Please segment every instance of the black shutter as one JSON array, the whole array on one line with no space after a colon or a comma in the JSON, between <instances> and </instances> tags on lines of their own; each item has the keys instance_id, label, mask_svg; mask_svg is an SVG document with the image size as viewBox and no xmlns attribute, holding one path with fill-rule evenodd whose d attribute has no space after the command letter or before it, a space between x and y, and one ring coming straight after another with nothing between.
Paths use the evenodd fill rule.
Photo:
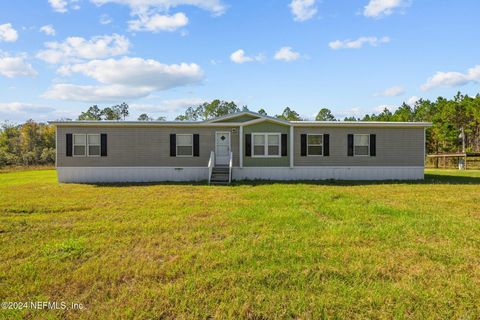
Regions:
<instances>
[{"instance_id":1,"label":"black shutter","mask_svg":"<svg viewBox=\"0 0 480 320\"><path fill-rule=\"evenodd\" d=\"M102 157L106 157L107 155L107 134L101 134L101 155Z\"/></svg>"},{"instance_id":2,"label":"black shutter","mask_svg":"<svg viewBox=\"0 0 480 320\"><path fill-rule=\"evenodd\" d=\"M251 157L251 134L246 134L245 137L245 156L247 157Z\"/></svg>"},{"instance_id":3,"label":"black shutter","mask_svg":"<svg viewBox=\"0 0 480 320\"><path fill-rule=\"evenodd\" d=\"M170 157L176 157L176 134L170 134Z\"/></svg>"},{"instance_id":4,"label":"black shutter","mask_svg":"<svg viewBox=\"0 0 480 320\"><path fill-rule=\"evenodd\" d=\"M286 134L281 134L281 156L288 156L288 135Z\"/></svg>"},{"instance_id":5,"label":"black shutter","mask_svg":"<svg viewBox=\"0 0 480 320\"><path fill-rule=\"evenodd\" d=\"M370 156L374 157L375 155L376 157L376 134L370 134Z\"/></svg>"},{"instance_id":6,"label":"black shutter","mask_svg":"<svg viewBox=\"0 0 480 320\"><path fill-rule=\"evenodd\" d=\"M348 151L348 156L353 156L354 154L354 135L352 134L348 134L348 148L347 153Z\"/></svg>"},{"instance_id":7,"label":"black shutter","mask_svg":"<svg viewBox=\"0 0 480 320\"><path fill-rule=\"evenodd\" d=\"M323 148L324 146L323 155L325 156L329 156L329 134L324 134L323 137Z\"/></svg>"},{"instance_id":8,"label":"black shutter","mask_svg":"<svg viewBox=\"0 0 480 320\"><path fill-rule=\"evenodd\" d=\"M69 134L66 134L66 156L68 157L72 157L73 151L73 135L71 133L67 133Z\"/></svg>"},{"instance_id":9,"label":"black shutter","mask_svg":"<svg viewBox=\"0 0 480 320\"><path fill-rule=\"evenodd\" d=\"M199 134L193 134L193 156L195 157L199 157L200 153L199 136Z\"/></svg>"},{"instance_id":10,"label":"black shutter","mask_svg":"<svg viewBox=\"0 0 480 320\"><path fill-rule=\"evenodd\" d=\"M301 134L301 156L307 156L307 134Z\"/></svg>"}]
</instances>

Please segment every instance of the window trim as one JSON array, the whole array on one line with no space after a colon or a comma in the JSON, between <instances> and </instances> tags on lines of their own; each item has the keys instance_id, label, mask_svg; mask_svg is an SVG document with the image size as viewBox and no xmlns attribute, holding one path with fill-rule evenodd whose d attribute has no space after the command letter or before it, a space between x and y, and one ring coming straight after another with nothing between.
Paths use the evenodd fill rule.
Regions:
<instances>
[{"instance_id":1,"label":"window trim","mask_svg":"<svg viewBox=\"0 0 480 320\"><path fill-rule=\"evenodd\" d=\"M72 157L87 157L88 151L88 146L87 148L88 143L87 138L87 134L72 134ZM85 148L85 153L82 155L76 155L75 152L75 146L84 146ZM75 144L75 136L84 136L85 138L85 144L81 145L79 144Z\"/></svg>"},{"instance_id":2,"label":"window trim","mask_svg":"<svg viewBox=\"0 0 480 320\"><path fill-rule=\"evenodd\" d=\"M251 133L252 137L251 150L251 157L254 158L281 158L282 151L281 140L281 133L275 132L253 132L255 133ZM278 151L279 149L278 155L269 155L268 152L268 137L269 135L274 136L278 136ZM255 155L254 151L255 143L255 136L258 136L264 136L264 154L262 155ZM277 145L273 145L271 146L275 146Z\"/></svg>"},{"instance_id":3,"label":"window trim","mask_svg":"<svg viewBox=\"0 0 480 320\"><path fill-rule=\"evenodd\" d=\"M86 134L86 146L87 150L86 151L86 155L89 157L100 157L101 155L101 135L99 134ZM99 148L99 154L97 155L90 155L89 149L90 145L89 140L89 136L98 136L100 141L98 145L94 144L91 145L94 146L98 146Z\"/></svg>"},{"instance_id":4,"label":"window trim","mask_svg":"<svg viewBox=\"0 0 480 320\"><path fill-rule=\"evenodd\" d=\"M353 156L356 157L369 157L370 155L370 134L354 134L353 149ZM367 136L368 138L368 146L367 154L363 155L360 155L356 154L356 150L355 137L357 136Z\"/></svg>"},{"instance_id":5,"label":"window trim","mask_svg":"<svg viewBox=\"0 0 480 320\"><path fill-rule=\"evenodd\" d=\"M185 158L189 158L193 157L194 151L194 143L193 134L183 133L179 133L181 134L176 134L175 139L176 157ZM191 154L189 155L179 155L178 150L178 146L185 147L188 145L179 145L178 141L178 137L180 136L190 136L192 142L190 146L191 146Z\"/></svg>"},{"instance_id":6,"label":"window trim","mask_svg":"<svg viewBox=\"0 0 480 320\"><path fill-rule=\"evenodd\" d=\"M307 151L307 157L323 157L324 155L324 134L317 134L311 133L313 134L307 134L307 147L306 145ZM310 155L309 152L309 146L321 146L322 148L322 153L319 155ZM310 136L322 136L322 144L309 144L309 140L308 137Z\"/></svg>"}]
</instances>

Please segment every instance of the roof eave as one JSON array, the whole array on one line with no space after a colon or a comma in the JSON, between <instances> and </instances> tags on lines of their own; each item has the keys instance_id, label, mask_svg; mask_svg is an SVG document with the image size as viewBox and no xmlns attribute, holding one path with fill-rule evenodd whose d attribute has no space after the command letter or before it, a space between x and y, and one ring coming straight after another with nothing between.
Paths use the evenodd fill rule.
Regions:
<instances>
[{"instance_id":1,"label":"roof eave","mask_svg":"<svg viewBox=\"0 0 480 320\"><path fill-rule=\"evenodd\" d=\"M109 127L157 127L168 126L173 127L177 126L182 127L188 126L215 127L223 127L240 126L242 123L231 122L223 123L192 122L170 122L148 121L106 121L49 121L48 123L55 126L81 126L90 127L94 126Z\"/></svg>"},{"instance_id":2,"label":"roof eave","mask_svg":"<svg viewBox=\"0 0 480 320\"><path fill-rule=\"evenodd\" d=\"M432 123L428 122L384 122L362 121L292 121L292 126L312 126L335 127L423 127L423 128L432 126Z\"/></svg>"}]
</instances>

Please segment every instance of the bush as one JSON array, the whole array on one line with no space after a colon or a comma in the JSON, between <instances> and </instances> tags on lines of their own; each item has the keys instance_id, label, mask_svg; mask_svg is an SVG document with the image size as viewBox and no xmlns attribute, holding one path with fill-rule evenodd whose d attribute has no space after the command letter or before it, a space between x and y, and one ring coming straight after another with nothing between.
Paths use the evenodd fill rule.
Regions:
<instances>
[{"instance_id":1,"label":"bush","mask_svg":"<svg viewBox=\"0 0 480 320\"><path fill-rule=\"evenodd\" d=\"M28 166L29 165L33 165L37 163L37 160L35 152L31 151L27 152L22 155L22 160L23 164Z\"/></svg>"},{"instance_id":2,"label":"bush","mask_svg":"<svg viewBox=\"0 0 480 320\"><path fill-rule=\"evenodd\" d=\"M0 167L10 165L18 165L20 162L20 160L16 155L12 154L0 149Z\"/></svg>"},{"instance_id":3,"label":"bush","mask_svg":"<svg viewBox=\"0 0 480 320\"><path fill-rule=\"evenodd\" d=\"M51 164L55 163L55 159L56 155L55 150L54 148L44 148L40 156L40 160L42 164Z\"/></svg>"}]
</instances>

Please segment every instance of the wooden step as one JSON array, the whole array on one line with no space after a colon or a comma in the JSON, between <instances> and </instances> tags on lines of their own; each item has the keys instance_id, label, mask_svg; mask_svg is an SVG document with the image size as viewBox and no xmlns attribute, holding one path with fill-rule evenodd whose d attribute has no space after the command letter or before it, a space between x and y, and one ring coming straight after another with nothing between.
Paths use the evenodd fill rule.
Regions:
<instances>
[{"instance_id":1,"label":"wooden step","mask_svg":"<svg viewBox=\"0 0 480 320\"><path fill-rule=\"evenodd\" d=\"M215 181L211 181L210 184L213 185L229 185L228 180L227 182Z\"/></svg>"},{"instance_id":2,"label":"wooden step","mask_svg":"<svg viewBox=\"0 0 480 320\"><path fill-rule=\"evenodd\" d=\"M210 182L210 184L215 185L227 185L229 184L230 172L230 168L227 166L216 166L212 168L212 172Z\"/></svg>"},{"instance_id":3,"label":"wooden step","mask_svg":"<svg viewBox=\"0 0 480 320\"><path fill-rule=\"evenodd\" d=\"M227 174L226 176L222 175L212 175L211 180L212 181L218 180L219 181L227 181L229 180L229 176Z\"/></svg>"}]
</instances>

